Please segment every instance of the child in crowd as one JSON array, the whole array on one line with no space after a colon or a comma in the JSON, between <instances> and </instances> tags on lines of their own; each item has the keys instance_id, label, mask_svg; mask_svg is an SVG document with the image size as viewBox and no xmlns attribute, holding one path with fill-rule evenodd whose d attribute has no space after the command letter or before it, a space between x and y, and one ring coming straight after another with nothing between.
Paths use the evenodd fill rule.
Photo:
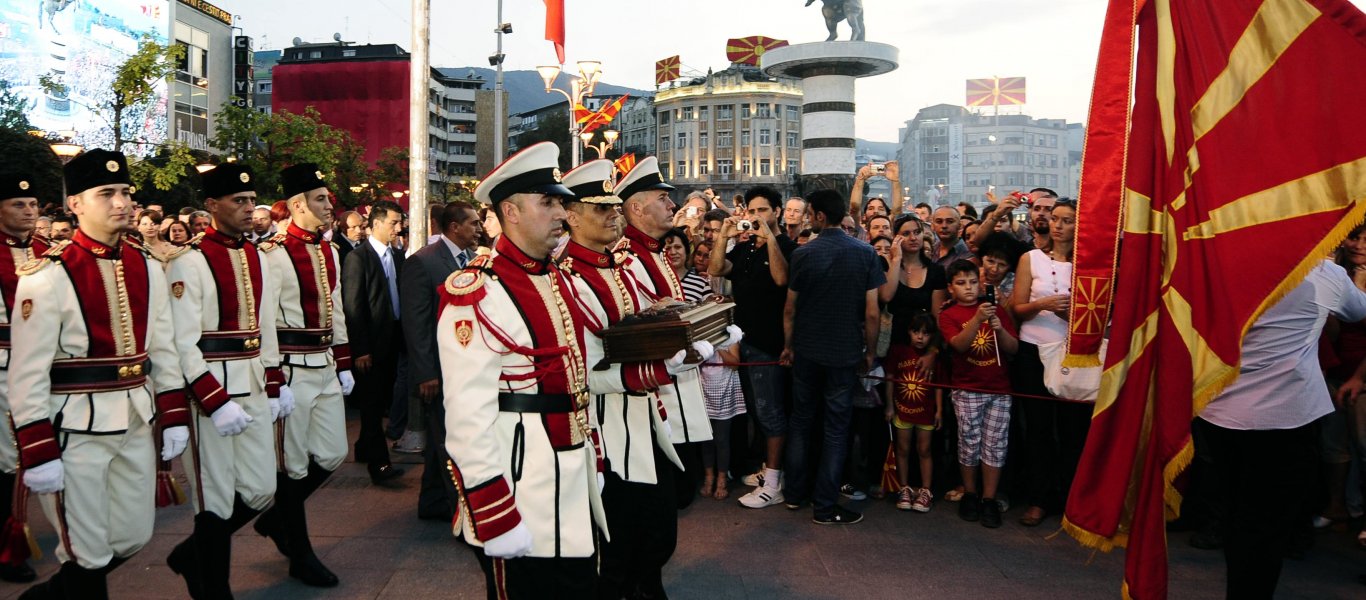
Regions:
<instances>
[{"instance_id":1,"label":"child in crowd","mask_svg":"<svg viewBox=\"0 0 1366 600\"><path fill-rule=\"evenodd\" d=\"M959 462L965 489L959 508L959 517L969 521L980 521L984 527L995 528L1001 525L1000 509L995 499L1002 467L1005 463L1012 391L1002 356L1016 353L1018 346L1015 329L1007 314L996 311L995 298L980 298L979 269L971 260L957 260L947 269L948 289L954 302L939 315L939 327L952 352L951 384L955 387L951 394L958 425ZM980 464L982 484L980 496L976 483Z\"/></svg>"},{"instance_id":2,"label":"child in crowd","mask_svg":"<svg viewBox=\"0 0 1366 600\"><path fill-rule=\"evenodd\" d=\"M920 359L942 343L939 328L933 316L927 313L914 315L909 324L910 344L892 344L883 363L888 372L885 394L886 399L885 418L894 427L898 486L900 486L895 506L901 510L912 510L923 513L930 511L933 498L931 490L933 467L931 444L934 431L942 424L942 388L930 388L926 383L934 381L934 372L922 372L918 366ZM908 485L910 452L913 435L918 456L921 486L916 490Z\"/></svg>"},{"instance_id":3,"label":"child in crowd","mask_svg":"<svg viewBox=\"0 0 1366 600\"><path fill-rule=\"evenodd\" d=\"M724 348L720 348L701 368L701 379L703 387L705 406L713 430L713 440L702 442L701 449L704 473L701 495L724 501L728 497L728 473L731 453L730 440L733 419L746 413L741 384L737 369L722 363L740 363L739 344Z\"/></svg>"}]
</instances>

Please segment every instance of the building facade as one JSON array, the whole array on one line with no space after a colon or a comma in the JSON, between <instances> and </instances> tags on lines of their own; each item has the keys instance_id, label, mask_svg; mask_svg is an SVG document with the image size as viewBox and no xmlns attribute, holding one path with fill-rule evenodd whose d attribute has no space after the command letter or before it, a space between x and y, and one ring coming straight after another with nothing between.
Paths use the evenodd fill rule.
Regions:
<instances>
[{"instance_id":1,"label":"building facade","mask_svg":"<svg viewBox=\"0 0 1366 600\"><path fill-rule=\"evenodd\" d=\"M654 101L657 132L655 154L665 178L685 192L710 188L719 196L727 199L751 187L762 185L774 187L787 196L796 192L796 177L801 171L801 110L802 92L799 80L764 76L756 67L734 65L726 69L656 93Z\"/></svg>"},{"instance_id":2,"label":"building facade","mask_svg":"<svg viewBox=\"0 0 1366 600\"><path fill-rule=\"evenodd\" d=\"M364 160L374 166L384 149L394 147L409 148L409 126L407 116L409 108L409 54L396 44L354 45L345 41L319 44L301 44L285 49L271 73L270 86L271 91L270 110L301 114L309 107L316 109L326 123L349 131L365 148ZM428 95L429 119L429 180L436 187L476 173L478 146L483 143L477 134L477 97L487 83L478 75L452 76L432 69Z\"/></svg>"},{"instance_id":3,"label":"building facade","mask_svg":"<svg viewBox=\"0 0 1366 600\"><path fill-rule=\"evenodd\" d=\"M985 115L973 113L960 106L941 104L923 109L901 129L900 170L903 187L910 190L909 199L915 202L925 201L933 205L950 205L965 201L977 205L984 205L986 191L995 190L998 197L1010 191L1046 187L1063 195L1074 194L1077 172L1072 165L1079 159L1071 153L1071 140L1076 139L1075 126L1061 119L1037 119L1024 115Z\"/></svg>"},{"instance_id":4,"label":"building facade","mask_svg":"<svg viewBox=\"0 0 1366 600\"><path fill-rule=\"evenodd\" d=\"M642 157L656 154L658 130L654 100L653 96L631 96L623 105L612 126L621 132L616 145L622 154L632 153Z\"/></svg>"},{"instance_id":5,"label":"building facade","mask_svg":"<svg viewBox=\"0 0 1366 600\"><path fill-rule=\"evenodd\" d=\"M224 9L202 0L179 0L172 5L172 42L184 50L170 89L170 139L183 143L195 150L210 151L209 141L214 131L213 116L232 96L234 42L232 32L233 16Z\"/></svg>"}]
</instances>

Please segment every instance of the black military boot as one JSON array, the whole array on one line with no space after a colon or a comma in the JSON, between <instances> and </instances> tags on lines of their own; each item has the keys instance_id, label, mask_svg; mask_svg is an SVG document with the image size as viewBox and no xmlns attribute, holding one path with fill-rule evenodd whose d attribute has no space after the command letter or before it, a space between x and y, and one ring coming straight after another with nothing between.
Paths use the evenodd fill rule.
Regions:
<instances>
[{"instance_id":1,"label":"black military boot","mask_svg":"<svg viewBox=\"0 0 1366 600\"><path fill-rule=\"evenodd\" d=\"M184 579L190 597L195 600L202 600L206 597L202 594L202 573L200 567L202 563L197 551L198 545L197 536L202 534L197 515L194 533L176 546L168 556L166 561L169 568Z\"/></svg>"},{"instance_id":2,"label":"black military boot","mask_svg":"<svg viewBox=\"0 0 1366 600\"><path fill-rule=\"evenodd\" d=\"M205 512L195 516L195 547L198 558L198 567L201 578L200 586L201 596L194 596L197 600L232 600L229 582L231 551L231 533L229 522L210 512Z\"/></svg>"},{"instance_id":3,"label":"black military boot","mask_svg":"<svg viewBox=\"0 0 1366 600\"><path fill-rule=\"evenodd\" d=\"M108 600L107 583L107 573L124 561L115 559L119 561L99 569L86 569L81 567L74 561L64 563L61 568L64 596L65 600Z\"/></svg>"}]
</instances>

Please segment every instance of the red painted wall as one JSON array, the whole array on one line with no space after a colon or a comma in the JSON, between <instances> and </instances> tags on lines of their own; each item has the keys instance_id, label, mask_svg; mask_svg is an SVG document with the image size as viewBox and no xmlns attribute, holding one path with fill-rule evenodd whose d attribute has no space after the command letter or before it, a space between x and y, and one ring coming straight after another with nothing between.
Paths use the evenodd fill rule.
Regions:
<instances>
[{"instance_id":1,"label":"red painted wall","mask_svg":"<svg viewBox=\"0 0 1366 600\"><path fill-rule=\"evenodd\" d=\"M409 101L409 63L405 60L341 60L333 62L279 64L273 68L272 110L302 114L307 106L314 106L326 124L348 130L365 148L364 160L373 167L383 149L392 146L409 147L408 105Z\"/></svg>"}]
</instances>

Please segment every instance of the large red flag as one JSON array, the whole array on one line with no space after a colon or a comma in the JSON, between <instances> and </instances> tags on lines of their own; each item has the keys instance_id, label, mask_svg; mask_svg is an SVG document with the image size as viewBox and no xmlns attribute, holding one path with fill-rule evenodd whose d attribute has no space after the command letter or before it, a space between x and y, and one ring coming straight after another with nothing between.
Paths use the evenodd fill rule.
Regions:
<instances>
[{"instance_id":1,"label":"large red flag","mask_svg":"<svg viewBox=\"0 0 1366 600\"><path fill-rule=\"evenodd\" d=\"M546 11L545 40L553 42L559 64L563 65L565 61L565 23L564 0L544 0Z\"/></svg>"},{"instance_id":2,"label":"large red flag","mask_svg":"<svg viewBox=\"0 0 1366 600\"><path fill-rule=\"evenodd\" d=\"M1078 218L1069 354L1065 364L1095 364L1105 322L1110 324L1110 341L1092 427L1067 506L1064 527L1083 543L1104 549L1127 545L1124 593L1129 598L1165 598L1167 591L1165 520L1179 515L1180 493L1172 484L1191 460L1190 421L1238 375L1242 337L1256 319L1295 286L1366 214L1366 111L1359 110L1366 84L1359 71L1366 62L1366 18L1345 0L1110 0L1092 100Z\"/></svg>"}]
</instances>

